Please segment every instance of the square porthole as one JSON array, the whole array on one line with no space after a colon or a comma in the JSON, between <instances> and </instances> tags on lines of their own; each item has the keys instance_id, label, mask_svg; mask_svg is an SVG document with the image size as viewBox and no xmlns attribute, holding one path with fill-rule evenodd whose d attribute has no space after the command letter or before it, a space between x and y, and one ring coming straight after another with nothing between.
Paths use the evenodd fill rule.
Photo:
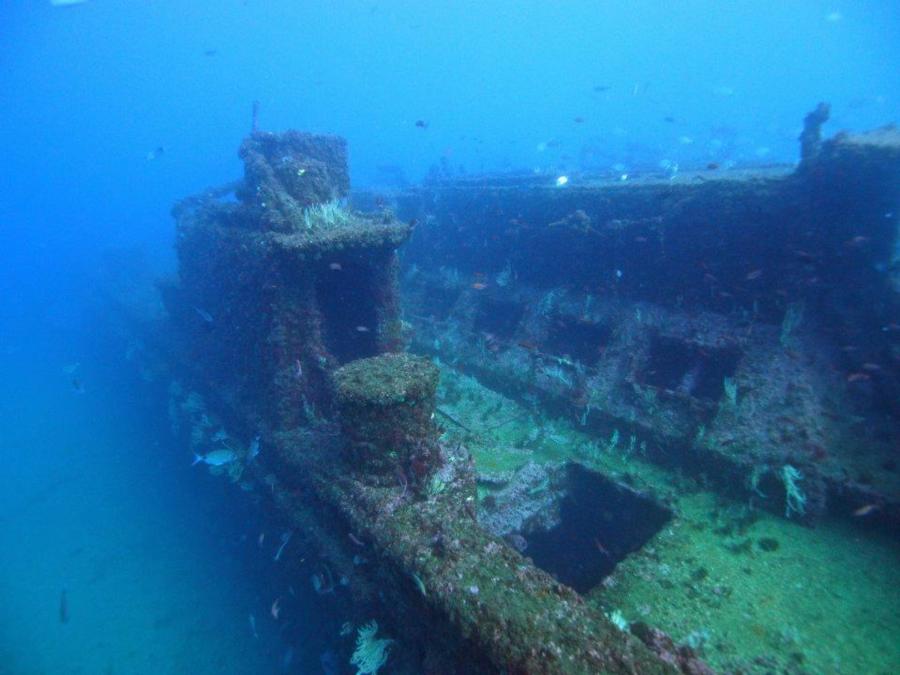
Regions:
<instances>
[{"instance_id":1,"label":"square porthole","mask_svg":"<svg viewBox=\"0 0 900 675\"><path fill-rule=\"evenodd\" d=\"M655 336L651 341L648 361L645 368L639 374L639 381L644 384L685 394L696 398L717 401L724 394L723 385L725 378L733 376L740 358L740 351L736 348L713 348L669 337Z\"/></svg>"},{"instance_id":2,"label":"square porthole","mask_svg":"<svg viewBox=\"0 0 900 675\"><path fill-rule=\"evenodd\" d=\"M489 333L502 339L511 339L515 333L524 314L524 309L520 304L511 302L494 300L485 298L480 301L475 317L474 324L475 331Z\"/></svg>"},{"instance_id":3,"label":"square porthole","mask_svg":"<svg viewBox=\"0 0 900 675\"><path fill-rule=\"evenodd\" d=\"M594 366L599 359L610 338L611 332L608 326L568 316L557 316L552 319L546 339L542 343L541 348L548 353L570 358L582 363L588 367Z\"/></svg>"}]
</instances>

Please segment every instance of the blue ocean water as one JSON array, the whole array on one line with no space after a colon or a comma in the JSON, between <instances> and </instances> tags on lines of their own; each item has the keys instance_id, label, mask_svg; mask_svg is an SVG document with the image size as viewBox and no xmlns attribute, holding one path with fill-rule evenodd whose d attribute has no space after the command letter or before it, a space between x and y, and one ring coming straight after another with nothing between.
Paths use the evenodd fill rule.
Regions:
<instances>
[{"instance_id":1,"label":"blue ocean water","mask_svg":"<svg viewBox=\"0 0 900 675\"><path fill-rule=\"evenodd\" d=\"M282 532L278 523L264 522L249 493L239 498L205 471L191 467L189 450L178 446L163 401L166 383L142 380L126 352L109 349L103 285L110 258L136 254L151 280L174 272L172 204L178 199L240 176L237 145L250 129L252 101L259 101L261 127L335 133L348 139L354 188L420 181L433 171L462 175L510 171L568 171L730 163L739 166L796 161L801 119L820 99L832 102L830 130L865 130L897 119L900 112L900 8L892 2L685 2L671 8L658 2L474 2L227 0L216 2L89 0L76 3L21 0L0 7L0 473L0 673L211 673L322 672L316 601L294 599L291 633L270 618L273 600L285 591L271 548Z\"/></svg>"}]
</instances>

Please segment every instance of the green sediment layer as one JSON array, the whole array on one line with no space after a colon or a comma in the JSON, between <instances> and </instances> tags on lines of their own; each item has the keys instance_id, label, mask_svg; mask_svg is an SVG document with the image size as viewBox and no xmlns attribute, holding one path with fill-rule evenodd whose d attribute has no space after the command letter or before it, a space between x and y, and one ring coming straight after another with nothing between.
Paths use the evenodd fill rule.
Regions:
<instances>
[{"instance_id":1,"label":"green sediment layer","mask_svg":"<svg viewBox=\"0 0 900 675\"><path fill-rule=\"evenodd\" d=\"M608 613L617 612L628 621L644 621L669 633L675 640L693 645L710 665L719 671L893 673L900 662L900 599L894 579L900 545L878 532L862 530L857 523L827 519L812 529L736 501L730 502L705 489L699 481L642 460L639 451L628 453L628 439L604 442L580 432L576 424L535 413L445 366L438 398L439 409L469 429L444 420L445 437L464 441L475 459L481 499L491 493L494 479L508 476L531 461L541 464L575 461L657 498L673 510L674 518L637 552L627 557L605 581L585 597Z\"/></svg>"}]
</instances>

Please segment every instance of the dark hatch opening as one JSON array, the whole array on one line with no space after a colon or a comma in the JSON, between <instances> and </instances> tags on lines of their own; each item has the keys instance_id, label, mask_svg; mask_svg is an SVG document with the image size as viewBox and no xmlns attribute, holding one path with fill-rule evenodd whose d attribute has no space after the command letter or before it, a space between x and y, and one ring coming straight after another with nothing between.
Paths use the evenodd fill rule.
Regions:
<instances>
[{"instance_id":1,"label":"dark hatch opening","mask_svg":"<svg viewBox=\"0 0 900 675\"><path fill-rule=\"evenodd\" d=\"M617 564L630 554L638 550L670 520L672 513L651 499L617 484L600 474L575 463L566 465L567 488L560 499L558 523L549 529L529 532L524 535L527 543L526 553L536 565L581 594L587 593L612 572Z\"/></svg>"},{"instance_id":2,"label":"dark hatch opening","mask_svg":"<svg viewBox=\"0 0 900 675\"><path fill-rule=\"evenodd\" d=\"M718 401L724 393L723 385L725 378L733 376L740 358L740 351L736 348L713 348L669 337L655 336L651 342L647 366L640 375L640 380L645 384L686 394L697 398Z\"/></svg>"},{"instance_id":3,"label":"dark hatch opening","mask_svg":"<svg viewBox=\"0 0 900 675\"><path fill-rule=\"evenodd\" d=\"M476 331L489 333L503 339L508 339L512 338L524 314L524 308L520 304L506 301L492 300L484 297L480 302L475 316L474 327Z\"/></svg>"},{"instance_id":4,"label":"dark hatch opening","mask_svg":"<svg viewBox=\"0 0 900 675\"><path fill-rule=\"evenodd\" d=\"M567 316L557 316L552 321L550 325L547 338L542 342L542 349L548 353L571 358L589 367L594 366L602 354L603 350L609 342L611 331L608 326Z\"/></svg>"},{"instance_id":5,"label":"dark hatch opening","mask_svg":"<svg viewBox=\"0 0 900 675\"><path fill-rule=\"evenodd\" d=\"M377 355L377 330L376 301L370 272L367 267L351 261L338 260L340 266L340 272L326 267L319 276L316 285L316 295L322 317L322 330L326 348L343 364L356 359Z\"/></svg>"}]
</instances>

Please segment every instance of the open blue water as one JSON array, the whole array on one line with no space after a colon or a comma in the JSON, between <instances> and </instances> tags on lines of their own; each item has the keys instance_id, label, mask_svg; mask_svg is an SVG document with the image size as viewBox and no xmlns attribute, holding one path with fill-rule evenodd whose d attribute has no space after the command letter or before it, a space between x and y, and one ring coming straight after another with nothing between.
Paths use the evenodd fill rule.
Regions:
<instances>
[{"instance_id":1,"label":"open blue water","mask_svg":"<svg viewBox=\"0 0 900 675\"><path fill-rule=\"evenodd\" d=\"M0 673L171 673L276 672L283 653L274 623L268 618L268 581L256 578L251 555L268 562L267 554L255 552L256 524L226 496L206 473L191 468L185 455L174 448L165 412L150 405L140 383L122 375L124 355L91 353L83 343L40 339L4 344L0 365L7 378L0 392L0 432L4 461L0 489ZM77 362L85 393L75 393L63 368ZM68 623L59 620L61 590L68 592ZM258 639L253 638L248 615L258 616Z\"/></svg>"}]
</instances>

